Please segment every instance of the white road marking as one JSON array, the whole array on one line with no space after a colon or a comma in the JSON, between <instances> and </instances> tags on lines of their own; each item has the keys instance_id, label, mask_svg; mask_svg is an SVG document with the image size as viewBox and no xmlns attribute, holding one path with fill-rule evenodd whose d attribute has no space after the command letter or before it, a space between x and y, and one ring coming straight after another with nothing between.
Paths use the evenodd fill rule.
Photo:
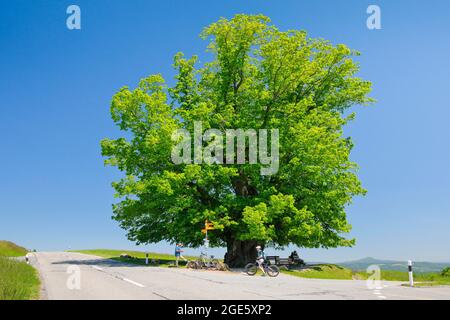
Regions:
<instances>
[{"instance_id":1,"label":"white road marking","mask_svg":"<svg viewBox=\"0 0 450 320\"><path fill-rule=\"evenodd\" d=\"M122 277L118 276L120 277L115 276L118 278L122 280L132 284L139 287L144 288L145 286L139 283L129 279ZM94 265L91 267L99 271L104 271L104 269L95 265Z\"/></svg>"},{"instance_id":2,"label":"white road marking","mask_svg":"<svg viewBox=\"0 0 450 320\"><path fill-rule=\"evenodd\" d=\"M146 287L145 286L141 284L126 278L123 278L123 280L130 283L142 288Z\"/></svg>"}]
</instances>

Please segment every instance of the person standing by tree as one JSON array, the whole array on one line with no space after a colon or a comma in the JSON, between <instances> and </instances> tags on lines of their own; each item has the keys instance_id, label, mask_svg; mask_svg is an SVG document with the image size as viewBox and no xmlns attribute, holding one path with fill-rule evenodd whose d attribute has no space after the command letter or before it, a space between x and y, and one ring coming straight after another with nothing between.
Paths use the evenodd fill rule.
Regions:
<instances>
[{"instance_id":1,"label":"person standing by tree","mask_svg":"<svg viewBox=\"0 0 450 320\"><path fill-rule=\"evenodd\" d=\"M182 249L183 245L182 243L177 243L175 249L176 265L177 268L179 265L179 260L180 258L184 260L185 261L187 261L188 260L184 258L181 253L184 251Z\"/></svg>"}]
</instances>

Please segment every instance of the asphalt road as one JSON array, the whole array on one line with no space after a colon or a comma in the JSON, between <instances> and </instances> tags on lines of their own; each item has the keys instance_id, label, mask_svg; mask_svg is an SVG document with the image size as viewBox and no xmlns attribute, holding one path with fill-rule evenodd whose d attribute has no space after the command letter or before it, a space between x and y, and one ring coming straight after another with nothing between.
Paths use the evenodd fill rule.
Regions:
<instances>
[{"instance_id":1,"label":"asphalt road","mask_svg":"<svg viewBox=\"0 0 450 320\"><path fill-rule=\"evenodd\" d=\"M416 299L422 300L450 299L450 287L416 288L403 287L397 282L382 282L382 289L368 289L366 281L348 280L325 280L300 278L282 274L276 278L256 276L251 277L239 272L224 272L138 266L125 264L95 256L76 253L60 252L41 252L30 255L31 264L38 268L43 282L43 299L59 299L63 300L92 299L209 299L219 300L232 299L253 299L257 300L276 299L327 299L340 300L344 299L379 300Z\"/></svg>"}]
</instances>

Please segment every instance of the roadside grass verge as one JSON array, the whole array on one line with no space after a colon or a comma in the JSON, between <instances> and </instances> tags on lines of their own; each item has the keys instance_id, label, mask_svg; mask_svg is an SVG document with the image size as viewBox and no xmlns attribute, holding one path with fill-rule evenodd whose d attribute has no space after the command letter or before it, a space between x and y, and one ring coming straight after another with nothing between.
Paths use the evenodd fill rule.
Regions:
<instances>
[{"instance_id":1,"label":"roadside grass verge","mask_svg":"<svg viewBox=\"0 0 450 320\"><path fill-rule=\"evenodd\" d=\"M446 276L442 276L439 272L433 272L421 273L417 272L413 274L414 280L416 286L425 286L446 285L450 285L450 277ZM388 281L392 281L409 282L409 274L405 270L405 272L393 270L381 270L381 280ZM367 273L361 271L356 273L363 277L366 279L369 275Z\"/></svg>"},{"instance_id":2,"label":"roadside grass verge","mask_svg":"<svg viewBox=\"0 0 450 320\"><path fill-rule=\"evenodd\" d=\"M130 263L140 265L145 265L146 253L141 251L120 250L100 249L92 249L90 250L71 250L68 252L75 252L99 256L104 258L111 259L116 261ZM168 267L175 264L175 259L174 255L158 253L149 252L149 266L153 266ZM181 258L178 265L184 266L187 264ZM189 256L183 256L189 260L195 260L197 257ZM127 254L133 258L123 258L119 256L123 254ZM151 263L153 259L158 263Z\"/></svg>"},{"instance_id":3,"label":"roadside grass verge","mask_svg":"<svg viewBox=\"0 0 450 320\"><path fill-rule=\"evenodd\" d=\"M341 266L330 264L321 264L319 265L314 265L298 270L282 270L282 273L303 278L325 279L348 280L366 280L370 275L363 271L352 271L352 270ZM437 273L415 273L414 276L415 286L421 286L450 285L450 277L441 275L442 274L435 272ZM409 282L409 277L408 272L388 270L381 270L381 280L389 281Z\"/></svg>"},{"instance_id":4,"label":"roadside grass verge","mask_svg":"<svg viewBox=\"0 0 450 320\"><path fill-rule=\"evenodd\" d=\"M301 269L297 270L281 270L282 273L290 275L304 278L319 279L325 279L348 280L353 280L353 274L352 270L337 265L329 264L321 264L319 265L313 265L306 268Z\"/></svg>"},{"instance_id":5,"label":"roadside grass verge","mask_svg":"<svg viewBox=\"0 0 450 320\"><path fill-rule=\"evenodd\" d=\"M439 286L449 286L450 284L450 276L444 276L439 273L415 273L414 276L414 286L418 287ZM407 280L404 281L409 281L407 272L406 275ZM410 284L406 284L404 285L408 285Z\"/></svg>"},{"instance_id":6,"label":"roadside grass verge","mask_svg":"<svg viewBox=\"0 0 450 320\"><path fill-rule=\"evenodd\" d=\"M442 286L450 286L450 281L436 281L432 282L416 282L414 283L414 287L425 287ZM403 286L409 286L409 284L405 284L407 283L403 284L401 285Z\"/></svg>"},{"instance_id":7,"label":"roadside grass verge","mask_svg":"<svg viewBox=\"0 0 450 320\"><path fill-rule=\"evenodd\" d=\"M0 240L0 256L15 257L24 256L27 254L28 250L9 241L4 240Z\"/></svg>"},{"instance_id":8,"label":"roadside grass verge","mask_svg":"<svg viewBox=\"0 0 450 320\"><path fill-rule=\"evenodd\" d=\"M40 281L36 270L31 266L23 262L9 258L0 256L0 300L33 300L39 298Z\"/></svg>"}]
</instances>

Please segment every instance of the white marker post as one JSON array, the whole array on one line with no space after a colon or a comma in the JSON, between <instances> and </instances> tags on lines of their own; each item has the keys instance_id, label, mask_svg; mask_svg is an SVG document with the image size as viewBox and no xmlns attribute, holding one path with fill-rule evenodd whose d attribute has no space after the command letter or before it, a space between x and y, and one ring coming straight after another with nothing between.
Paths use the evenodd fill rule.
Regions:
<instances>
[{"instance_id":1,"label":"white marker post","mask_svg":"<svg viewBox=\"0 0 450 320\"><path fill-rule=\"evenodd\" d=\"M149 262L148 257L148 253L146 253L146 258L145 263L147 266Z\"/></svg>"},{"instance_id":2,"label":"white marker post","mask_svg":"<svg viewBox=\"0 0 450 320\"><path fill-rule=\"evenodd\" d=\"M410 287L414 287L413 273L412 268L412 261L410 260L408 260L408 265L409 281Z\"/></svg>"}]
</instances>

